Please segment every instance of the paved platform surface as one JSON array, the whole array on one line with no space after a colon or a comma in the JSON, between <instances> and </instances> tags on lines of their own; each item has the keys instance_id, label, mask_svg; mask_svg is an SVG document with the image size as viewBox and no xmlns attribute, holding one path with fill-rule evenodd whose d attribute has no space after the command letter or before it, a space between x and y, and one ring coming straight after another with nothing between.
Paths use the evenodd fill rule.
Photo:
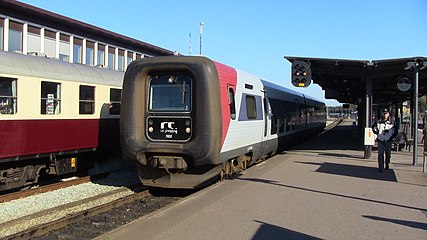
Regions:
<instances>
[{"instance_id":1,"label":"paved platform surface","mask_svg":"<svg viewBox=\"0 0 427 240\"><path fill-rule=\"evenodd\" d=\"M295 148L277 155L258 165L248 169L245 173L207 188L162 210L141 218L131 223L98 238L99 239L201 239L205 240L216 239L268 240L276 239L427 239L427 174L422 173L422 156L417 167L412 165L412 153L407 151L393 152L391 169L382 173L377 172L377 151L373 152L371 159L363 159L362 145L356 140L356 128L349 122L344 122L335 128Z\"/></svg>"}]
</instances>

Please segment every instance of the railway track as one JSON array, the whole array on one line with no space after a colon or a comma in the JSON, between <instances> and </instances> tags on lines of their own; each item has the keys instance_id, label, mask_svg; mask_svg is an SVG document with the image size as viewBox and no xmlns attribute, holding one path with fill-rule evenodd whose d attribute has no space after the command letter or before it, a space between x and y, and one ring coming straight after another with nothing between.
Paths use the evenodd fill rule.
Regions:
<instances>
[{"instance_id":1,"label":"railway track","mask_svg":"<svg viewBox=\"0 0 427 240\"><path fill-rule=\"evenodd\" d=\"M48 216L58 215L63 215L63 216L41 224L35 225L17 233L9 235L4 239L13 239L32 238L42 236L54 231L68 226L81 221L87 218L103 213L132 202L146 198L151 194L146 190L125 196L124 196L113 201L85 209L71 214L66 211L62 211L65 209L72 209L80 206L89 204L90 205L95 204L100 199L126 192L126 189L119 189L119 190L110 192L110 193L86 199L43 211L10 221L0 225L0 229L7 229L20 224L31 219L37 219ZM58 212L65 212L62 214Z\"/></svg>"},{"instance_id":2,"label":"railway track","mask_svg":"<svg viewBox=\"0 0 427 240\"><path fill-rule=\"evenodd\" d=\"M77 212L73 214L68 214L61 218L31 227L17 233L9 235L1 239L91 239L104 233L113 230L119 226L130 222L142 216L162 208L169 204L182 198L185 194L182 196L154 196L147 190L141 189L141 191L132 194L101 205ZM54 214L57 209L50 209L50 210L32 215L26 216L22 219L16 220L0 225L0 229L10 227L26 220ZM97 196L92 199L87 199L81 202L76 202L69 205L61 206L62 209L71 208L88 202L95 201L101 196ZM125 190L120 190L112 194L116 194Z\"/></svg>"},{"instance_id":3,"label":"railway track","mask_svg":"<svg viewBox=\"0 0 427 240\"><path fill-rule=\"evenodd\" d=\"M45 185L35 188L8 193L1 195L0 196L0 203L7 202L17 199L32 196L38 194L47 192L67 187L80 184L89 182L106 176L108 174L99 174L101 175L92 176L88 176L70 180L68 181L57 182L50 184Z\"/></svg>"},{"instance_id":4,"label":"railway track","mask_svg":"<svg viewBox=\"0 0 427 240\"><path fill-rule=\"evenodd\" d=\"M339 118L337 119L330 124L325 127L321 134L322 134L332 129L338 125L343 121L343 118Z\"/></svg>"},{"instance_id":5,"label":"railway track","mask_svg":"<svg viewBox=\"0 0 427 240\"><path fill-rule=\"evenodd\" d=\"M24 195L40 193L41 191L48 192L10 202L4 202L0 204L0 239L91 239L115 228L161 208L191 193L187 193L175 196L171 196L163 192L150 192L144 188L132 171L126 171L89 183L91 179L89 177L71 181L66 183L55 184L37 189L36 193L32 191L23 191ZM23 197L22 193L13 193L3 197L3 201ZM53 188L61 188L53 192ZM42 208L34 207L41 204ZM72 185L66 189L65 185ZM21 210L14 210L16 207Z\"/></svg>"}]
</instances>

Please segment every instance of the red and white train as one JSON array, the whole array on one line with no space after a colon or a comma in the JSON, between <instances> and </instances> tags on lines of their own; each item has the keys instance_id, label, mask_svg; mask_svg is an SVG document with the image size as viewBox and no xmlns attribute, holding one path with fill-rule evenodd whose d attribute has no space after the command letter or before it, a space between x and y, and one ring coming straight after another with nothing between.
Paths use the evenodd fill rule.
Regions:
<instances>
[{"instance_id":1,"label":"red and white train","mask_svg":"<svg viewBox=\"0 0 427 240\"><path fill-rule=\"evenodd\" d=\"M146 185L167 188L199 188L221 177L225 177L241 170L252 164L282 151L291 145L320 133L324 129L326 120L325 104L305 95L263 80L257 77L203 57L170 56L149 58L132 62L126 71L123 87L120 129L122 154L124 158L137 162L140 180Z\"/></svg>"},{"instance_id":2,"label":"red and white train","mask_svg":"<svg viewBox=\"0 0 427 240\"><path fill-rule=\"evenodd\" d=\"M69 63L38 56L31 56L9 52L0 51L0 191L36 183L41 173L47 172L55 174L62 174L72 172L76 170L78 156L83 152L93 151L103 148L111 149L119 147L119 120L121 89L123 78L123 73L101 68Z\"/></svg>"}]
</instances>

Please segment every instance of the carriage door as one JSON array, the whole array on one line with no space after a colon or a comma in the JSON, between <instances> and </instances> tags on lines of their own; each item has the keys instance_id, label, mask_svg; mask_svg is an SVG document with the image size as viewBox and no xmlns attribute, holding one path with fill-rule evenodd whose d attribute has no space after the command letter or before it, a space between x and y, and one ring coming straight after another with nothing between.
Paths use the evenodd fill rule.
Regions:
<instances>
[{"instance_id":1,"label":"carriage door","mask_svg":"<svg viewBox=\"0 0 427 240\"><path fill-rule=\"evenodd\" d=\"M264 123L263 130L262 142L261 144L262 152L264 152L263 156L264 155L267 154L272 151L269 148L267 141L268 141L270 137L271 127L271 121L270 108L267 97L267 92L266 90L262 90L263 94L263 119Z\"/></svg>"}]
</instances>

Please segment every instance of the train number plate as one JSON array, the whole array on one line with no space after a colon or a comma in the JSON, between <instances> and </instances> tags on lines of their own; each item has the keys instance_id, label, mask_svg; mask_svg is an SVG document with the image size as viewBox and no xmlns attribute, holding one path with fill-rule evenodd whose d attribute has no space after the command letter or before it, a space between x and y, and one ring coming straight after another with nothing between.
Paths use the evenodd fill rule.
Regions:
<instances>
[{"instance_id":1,"label":"train number plate","mask_svg":"<svg viewBox=\"0 0 427 240\"><path fill-rule=\"evenodd\" d=\"M183 117L179 118L175 117L148 117L147 120L147 130L146 130L148 138L155 141L187 141L191 138L192 134L192 123L191 118L187 117Z\"/></svg>"}]
</instances>

